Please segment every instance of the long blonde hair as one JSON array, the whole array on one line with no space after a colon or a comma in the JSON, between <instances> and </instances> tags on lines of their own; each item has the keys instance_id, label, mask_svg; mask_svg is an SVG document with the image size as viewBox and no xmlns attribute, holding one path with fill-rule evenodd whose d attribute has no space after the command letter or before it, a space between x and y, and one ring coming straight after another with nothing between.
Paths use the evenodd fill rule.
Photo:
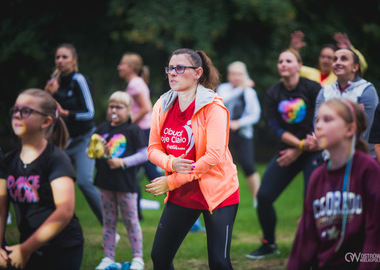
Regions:
<instances>
[{"instance_id":1,"label":"long blonde hair","mask_svg":"<svg viewBox=\"0 0 380 270\"><path fill-rule=\"evenodd\" d=\"M76 49L72 44L68 43L63 43L56 48L56 52L61 48L65 48L69 50L71 53L73 58L78 59L78 57ZM56 67L51 76L51 78L56 78L59 82L61 75L60 71L57 68ZM74 71L77 72L79 71L78 62L79 61L77 61L74 67Z\"/></svg>"},{"instance_id":2,"label":"long blonde hair","mask_svg":"<svg viewBox=\"0 0 380 270\"><path fill-rule=\"evenodd\" d=\"M127 63L129 65L133 67L134 71L138 76L142 78L147 85L149 84L149 75L150 77L149 67L143 64L143 58L137 53L127 52L123 54L123 58Z\"/></svg>"}]
</instances>

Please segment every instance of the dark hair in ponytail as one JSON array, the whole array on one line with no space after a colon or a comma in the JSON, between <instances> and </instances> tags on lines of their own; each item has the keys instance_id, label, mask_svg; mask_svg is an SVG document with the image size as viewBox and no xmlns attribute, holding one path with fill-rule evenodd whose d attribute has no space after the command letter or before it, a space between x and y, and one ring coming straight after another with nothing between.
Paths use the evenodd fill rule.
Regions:
<instances>
[{"instance_id":1,"label":"dark hair in ponytail","mask_svg":"<svg viewBox=\"0 0 380 270\"><path fill-rule=\"evenodd\" d=\"M213 64L210 58L206 54L205 52L201 50L195 51L191 49L186 48L182 48L177 50L173 52L169 58L169 62L173 55L178 55L185 54L189 55L189 59L192 65L203 68L203 73L199 79L199 83L205 87L214 90L216 89L220 82L219 77L219 73L217 69Z\"/></svg>"},{"instance_id":2,"label":"dark hair in ponytail","mask_svg":"<svg viewBox=\"0 0 380 270\"><path fill-rule=\"evenodd\" d=\"M59 115L59 111L57 103L53 97L48 93L40 89L35 89L31 88L33 89L28 89L22 92L20 95L27 95L38 98L40 100L39 104L41 112L42 112L53 118L52 125L47 128L46 133L46 139L56 145L61 149L65 149L69 136L68 130L64 121Z\"/></svg>"}]
</instances>

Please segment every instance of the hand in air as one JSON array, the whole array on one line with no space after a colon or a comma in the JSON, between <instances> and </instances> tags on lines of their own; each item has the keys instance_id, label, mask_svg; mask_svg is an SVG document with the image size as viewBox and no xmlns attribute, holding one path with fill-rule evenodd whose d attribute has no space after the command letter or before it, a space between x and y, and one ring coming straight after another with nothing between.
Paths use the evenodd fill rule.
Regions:
<instances>
[{"instance_id":1,"label":"hand in air","mask_svg":"<svg viewBox=\"0 0 380 270\"><path fill-rule=\"evenodd\" d=\"M294 49L295 50L300 50L301 48L306 46L307 44L303 41L304 37L304 33L303 32L298 30L299 31L294 31L291 35L290 48Z\"/></svg>"},{"instance_id":2,"label":"hand in air","mask_svg":"<svg viewBox=\"0 0 380 270\"><path fill-rule=\"evenodd\" d=\"M57 92L59 88L59 84L56 78L54 78L50 79L46 84L45 87L45 91L46 91L52 95L53 95Z\"/></svg>"},{"instance_id":3,"label":"hand in air","mask_svg":"<svg viewBox=\"0 0 380 270\"><path fill-rule=\"evenodd\" d=\"M339 32L334 34L334 39L335 39L337 43L337 47L340 49L348 49L352 47L352 45L346 33L341 33Z\"/></svg>"}]
</instances>

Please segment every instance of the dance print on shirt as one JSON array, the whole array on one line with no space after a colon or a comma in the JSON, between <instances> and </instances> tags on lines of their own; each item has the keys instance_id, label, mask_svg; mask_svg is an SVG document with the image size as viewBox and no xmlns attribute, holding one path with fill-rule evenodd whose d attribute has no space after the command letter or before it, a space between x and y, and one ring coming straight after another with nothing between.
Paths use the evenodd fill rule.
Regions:
<instances>
[{"instance_id":1,"label":"dance print on shirt","mask_svg":"<svg viewBox=\"0 0 380 270\"><path fill-rule=\"evenodd\" d=\"M14 201L19 202L39 202L39 197L38 190L40 186L40 175L26 176L19 176L16 180L13 175L9 175L7 179L7 186L10 195Z\"/></svg>"}]
</instances>

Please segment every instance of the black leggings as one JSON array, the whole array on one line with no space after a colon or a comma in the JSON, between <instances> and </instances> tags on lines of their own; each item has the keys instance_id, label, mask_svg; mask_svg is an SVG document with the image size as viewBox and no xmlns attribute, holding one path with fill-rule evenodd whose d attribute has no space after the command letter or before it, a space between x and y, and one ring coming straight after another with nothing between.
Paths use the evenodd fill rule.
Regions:
<instances>
[{"instance_id":1,"label":"black leggings","mask_svg":"<svg viewBox=\"0 0 380 270\"><path fill-rule=\"evenodd\" d=\"M177 205L168 201L163 211L156 233L152 249L151 255L155 270L161 270L174 269L173 260L182 242L198 217L203 213L206 230L207 238L208 260L210 269L222 270L225 269L233 269L230 260L230 254L231 236L238 207L238 204L228 206L216 209L214 209L212 214L207 210L199 210L187 208Z\"/></svg>"},{"instance_id":2,"label":"black leggings","mask_svg":"<svg viewBox=\"0 0 380 270\"><path fill-rule=\"evenodd\" d=\"M276 160L279 156L277 155L271 160L262 179L261 185L258 194L258 204L257 211L260 224L263 231L263 237L270 243L275 243L276 213L273 204L283 191L299 172L303 171L304 177L304 194L305 196L310 175L313 171L320 163L320 153L308 153L306 152L300 156L297 160L288 166L284 167L279 166Z\"/></svg>"},{"instance_id":3,"label":"black leggings","mask_svg":"<svg viewBox=\"0 0 380 270\"><path fill-rule=\"evenodd\" d=\"M242 136L236 130L235 132L231 131L229 138L229 150L230 150L234 160L238 162L241 166L244 172L245 176L249 176L255 173L254 158L254 145L253 138L248 139Z\"/></svg>"}]
</instances>

